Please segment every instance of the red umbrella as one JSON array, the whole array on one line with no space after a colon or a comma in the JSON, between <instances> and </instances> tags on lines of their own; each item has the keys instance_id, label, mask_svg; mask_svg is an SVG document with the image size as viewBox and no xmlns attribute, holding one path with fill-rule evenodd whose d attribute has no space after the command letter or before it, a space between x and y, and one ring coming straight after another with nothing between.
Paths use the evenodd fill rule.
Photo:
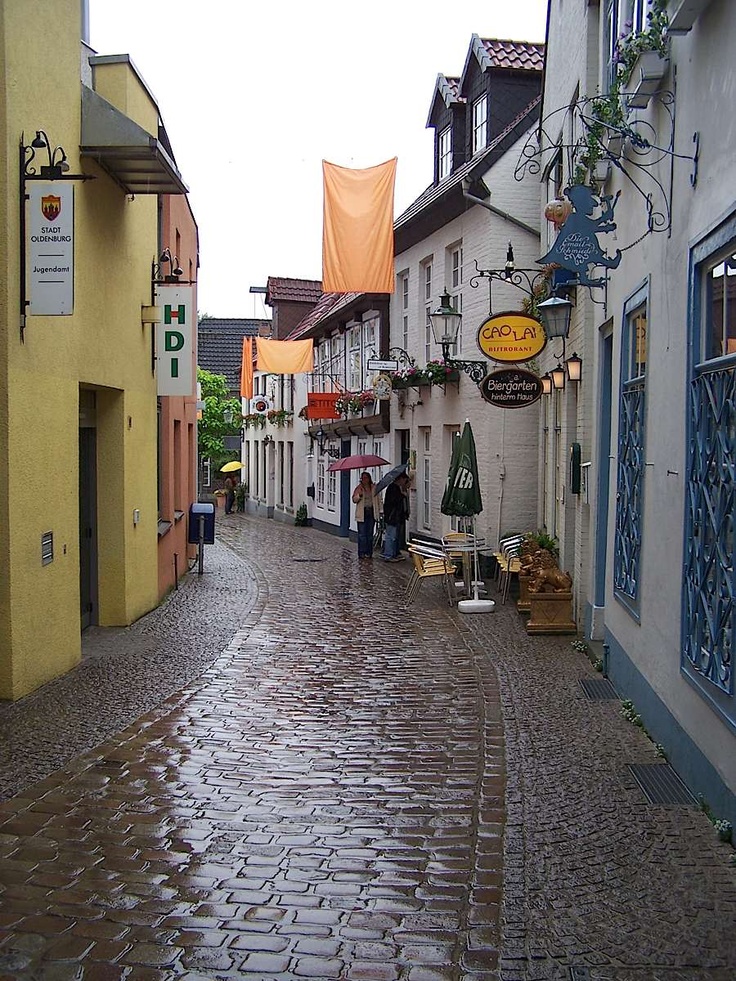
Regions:
<instances>
[{"instance_id":1,"label":"red umbrella","mask_svg":"<svg viewBox=\"0 0 736 981\"><path fill-rule=\"evenodd\" d=\"M366 469L372 467L381 466L388 463L389 461L375 454L358 454L345 457L335 461L328 466L327 470L331 472L355 469Z\"/></svg>"}]
</instances>

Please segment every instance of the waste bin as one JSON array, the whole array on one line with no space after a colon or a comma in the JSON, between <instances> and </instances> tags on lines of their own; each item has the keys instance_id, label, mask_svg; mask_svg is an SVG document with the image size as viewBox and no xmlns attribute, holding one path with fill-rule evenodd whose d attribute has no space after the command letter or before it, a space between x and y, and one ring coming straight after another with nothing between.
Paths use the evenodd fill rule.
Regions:
<instances>
[{"instance_id":1,"label":"waste bin","mask_svg":"<svg viewBox=\"0 0 736 981\"><path fill-rule=\"evenodd\" d=\"M215 507L213 503L194 503L190 505L188 525L188 543L197 545L200 541L200 520L202 524L202 542L206 544L213 544L215 540Z\"/></svg>"}]
</instances>

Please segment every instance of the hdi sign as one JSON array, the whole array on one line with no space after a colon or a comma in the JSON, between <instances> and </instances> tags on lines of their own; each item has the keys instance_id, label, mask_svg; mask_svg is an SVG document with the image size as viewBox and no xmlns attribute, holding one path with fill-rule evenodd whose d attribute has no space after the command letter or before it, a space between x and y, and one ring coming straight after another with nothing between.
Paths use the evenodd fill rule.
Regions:
<instances>
[{"instance_id":1,"label":"hdi sign","mask_svg":"<svg viewBox=\"0 0 736 981\"><path fill-rule=\"evenodd\" d=\"M161 312L161 318L156 327L156 351L158 382L157 395L193 395L195 391L193 360L194 326L193 291L191 287L172 285L157 285L154 301Z\"/></svg>"}]
</instances>

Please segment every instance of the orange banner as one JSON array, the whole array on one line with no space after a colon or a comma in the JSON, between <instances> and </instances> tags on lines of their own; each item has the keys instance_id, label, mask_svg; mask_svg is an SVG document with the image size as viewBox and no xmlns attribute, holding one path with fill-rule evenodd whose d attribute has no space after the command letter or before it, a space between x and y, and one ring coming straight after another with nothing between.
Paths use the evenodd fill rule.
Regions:
<instances>
[{"instance_id":1,"label":"orange banner","mask_svg":"<svg viewBox=\"0 0 736 981\"><path fill-rule=\"evenodd\" d=\"M244 336L243 341L240 390L241 397L249 399L253 397L253 351L252 338Z\"/></svg>"},{"instance_id":2,"label":"orange banner","mask_svg":"<svg viewBox=\"0 0 736 981\"><path fill-rule=\"evenodd\" d=\"M308 419L337 419L342 418L342 414L335 410L335 404L341 393L337 392L331 393L307 393L308 400L306 415Z\"/></svg>"},{"instance_id":3,"label":"orange banner","mask_svg":"<svg viewBox=\"0 0 736 981\"><path fill-rule=\"evenodd\" d=\"M359 170L340 167L323 160L324 203L323 208L323 259L322 288L324 292L394 292L394 242L393 223L394 191L397 157L382 164Z\"/></svg>"},{"instance_id":4,"label":"orange banner","mask_svg":"<svg viewBox=\"0 0 736 981\"><path fill-rule=\"evenodd\" d=\"M285 341L261 338L256 338L257 364L258 370L275 374L284 374L309 373L313 371L313 339Z\"/></svg>"}]
</instances>

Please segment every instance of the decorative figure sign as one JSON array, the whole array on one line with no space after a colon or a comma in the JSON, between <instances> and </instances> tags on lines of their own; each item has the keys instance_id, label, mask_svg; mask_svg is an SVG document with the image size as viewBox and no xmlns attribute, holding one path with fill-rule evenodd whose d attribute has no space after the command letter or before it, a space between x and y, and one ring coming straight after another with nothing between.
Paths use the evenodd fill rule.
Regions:
<instances>
[{"instance_id":1,"label":"decorative figure sign","mask_svg":"<svg viewBox=\"0 0 736 981\"><path fill-rule=\"evenodd\" d=\"M514 368L504 368L489 373L479 385L480 393L485 400L496 407L505 408L517 408L529 406L540 398L543 390L540 378L531 372L524 369Z\"/></svg>"},{"instance_id":2,"label":"decorative figure sign","mask_svg":"<svg viewBox=\"0 0 736 981\"><path fill-rule=\"evenodd\" d=\"M172 285L158 285L155 292L156 304L161 310L161 321L156 325L157 395L172 395L189 396L196 393L193 350L194 329L196 322L196 316L193 306L193 291L191 287Z\"/></svg>"},{"instance_id":3,"label":"decorative figure sign","mask_svg":"<svg viewBox=\"0 0 736 981\"><path fill-rule=\"evenodd\" d=\"M512 363L524 362L533 358L543 350L548 341L542 324L534 318L523 313L512 311L493 315L482 323L478 331L477 342L480 349L486 357L499 362Z\"/></svg>"},{"instance_id":4,"label":"decorative figure sign","mask_svg":"<svg viewBox=\"0 0 736 981\"><path fill-rule=\"evenodd\" d=\"M617 226L613 220L614 210L620 191L614 196L607 195L599 196L587 185L577 184L566 188L564 192L574 208L561 226L559 234L548 253L537 261L541 265L554 264L577 274L579 284L591 287L602 287L605 281L603 277L591 279L589 275L589 267L602 266L608 269L616 269L621 261L621 251L617 250L612 259L604 252L598 242L597 235L614 231ZM600 209L598 217L592 217L595 210Z\"/></svg>"},{"instance_id":5,"label":"decorative figure sign","mask_svg":"<svg viewBox=\"0 0 736 981\"><path fill-rule=\"evenodd\" d=\"M390 375L383 372L375 376L373 380L372 387L373 395L376 400L385 400L390 398L392 391L392 380Z\"/></svg>"},{"instance_id":6,"label":"decorative figure sign","mask_svg":"<svg viewBox=\"0 0 736 981\"><path fill-rule=\"evenodd\" d=\"M30 300L29 311L30 315L64 316L73 314L74 296L74 185L56 181L52 183L41 182L30 184L28 195L30 211L29 234L29 290Z\"/></svg>"}]
</instances>

